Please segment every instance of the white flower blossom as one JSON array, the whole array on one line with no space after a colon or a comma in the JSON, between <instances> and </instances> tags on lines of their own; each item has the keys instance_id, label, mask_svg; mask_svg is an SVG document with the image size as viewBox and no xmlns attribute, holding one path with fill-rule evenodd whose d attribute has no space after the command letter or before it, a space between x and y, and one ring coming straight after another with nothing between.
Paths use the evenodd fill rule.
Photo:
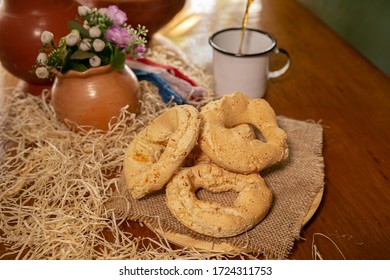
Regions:
<instances>
[{"instance_id":1,"label":"white flower blossom","mask_svg":"<svg viewBox=\"0 0 390 280\"><path fill-rule=\"evenodd\" d=\"M101 61L100 57L99 57L95 55L96 56L91 57L89 60L90 65L93 67L97 67L101 65Z\"/></svg>"},{"instance_id":2,"label":"white flower blossom","mask_svg":"<svg viewBox=\"0 0 390 280\"><path fill-rule=\"evenodd\" d=\"M68 46L72 46L76 45L79 41L80 39L80 35L78 31L72 30L72 32L67 35L65 41Z\"/></svg>"},{"instance_id":3,"label":"white flower blossom","mask_svg":"<svg viewBox=\"0 0 390 280\"><path fill-rule=\"evenodd\" d=\"M48 43L52 42L52 41L54 37L53 33L52 33L48 31L44 31L41 35L41 39L40 37L42 43L44 44L48 44Z\"/></svg>"},{"instance_id":4,"label":"white flower blossom","mask_svg":"<svg viewBox=\"0 0 390 280\"><path fill-rule=\"evenodd\" d=\"M39 55L38 55L36 60L37 60L38 63L42 65L46 65L48 61L48 57L46 53L39 53Z\"/></svg>"},{"instance_id":5,"label":"white flower blossom","mask_svg":"<svg viewBox=\"0 0 390 280\"><path fill-rule=\"evenodd\" d=\"M107 8L99 8L98 11L98 13L102 15L106 15Z\"/></svg>"},{"instance_id":6,"label":"white flower blossom","mask_svg":"<svg viewBox=\"0 0 390 280\"><path fill-rule=\"evenodd\" d=\"M85 6L78 6L78 13L80 16L84 16L91 12L90 8L89 8Z\"/></svg>"},{"instance_id":7,"label":"white flower blossom","mask_svg":"<svg viewBox=\"0 0 390 280\"><path fill-rule=\"evenodd\" d=\"M83 28L87 30L91 29L90 28L89 24L87 20L84 20L83 24Z\"/></svg>"},{"instance_id":8,"label":"white flower blossom","mask_svg":"<svg viewBox=\"0 0 390 280\"><path fill-rule=\"evenodd\" d=\"M103 40L100 39L96 39L94 40L92 45L95 51L98 52L102 51L105 47L105 44Z\"/></svg>"},{"instance_id":9,"label":"white flower blossom","mask_svg":"<svg viewBox=\"0 0 390 280\"><path fill-rule=\"evenodd\" d=\"M98 26L94 26L89 29L89 33L90 37L95 38L97 38L101 36L101 31L99 27Z\"/></svg>"},{"instance_id":10,"label":"white flower blossom","mask_svg":"<svg viewBox=\"0 0 390 280\"><path fill-rule=\"evenodd\" d=\"M86 38L82 39L82 40L79 47L80 49L81 50L85 52L91 49L91 40L87 38Z\"/></svg>"},{"instance_id":11,"label":"white flower blossom","mask_svg":"<svg viewBox=\"0 0 390 280\"><path fill-rule=\"evenodd\" d=\"M46 67L38 67L35 71L36 76L41 79L45 79L49 77L49 72Z\"/></svg>"}]
</instances>

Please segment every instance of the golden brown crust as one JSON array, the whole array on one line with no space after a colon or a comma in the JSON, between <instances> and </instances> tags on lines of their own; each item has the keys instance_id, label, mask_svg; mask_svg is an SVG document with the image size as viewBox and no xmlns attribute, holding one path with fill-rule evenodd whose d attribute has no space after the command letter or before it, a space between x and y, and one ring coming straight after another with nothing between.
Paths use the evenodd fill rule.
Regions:
<instances>
[{"instance_id":1,"label":"golden brown crust","mask_svg":"<svg viewBox=\"0 0 390 280\"><path fill-rule=\"evenodd\" d=\"M287 137L285 132L279 127L276 120L276 116L271 106L263 99L250 99L242 93L237 92L233 94L209 103L201 109L200 113L202 122L199 140L199 145L201 149L213 162L226 169L231 171L245 174L258 172L279 162L285 159L288 155ZM246 139L236 132L233 128L242 124L249 124L257 129L261 136L251 140Z\"/></svg>"},{"instance_id":2,"label":"golden brown crust","mask_svg":"<svg viewBox=\"0 0 390 280\"><path fill-rule=\"evenodd\" d=\"M272 203L272 193L260 175L256 174L252 174L246 175L230 172L213 164L204 163L192 167L183 169L173 177L166 187L167 206L173 214L183 225L196 232L206 235L216 237L231 237L242 233L250 229L261 221L267 215ZM237 197L232 206L225 206L215 202L199 200L196 197L195 193L200 187L214 193L232 190L238 193Z\"/></svg>"},{"instance_id":3,"label":"golden brown crust","mask_svg":"<svg viewBox=\"0 0 390 280\"><path fill-rule=\"evenodd\" d=\"M178 169L186 157L193 148L198 138L200 127L199 111L194 107L189 105L182 105L171 108L159 116L142 131L137 136L130 144L125 152L124 167L124 175L127 186L133 198L138 199L152 192L163 188L166 183Z\"/></svg>"},{"instance_id":4,"label":"golden brown crust","mask_svg":"<svg viewBox=\"0 0 390 280\"><path fill-rule=\"evenodd\" d=\"M212 163L212 161L201 149L199 145L195 145L195 146L191 152L186 159L184 166L188 166L187 167L196 165L200 163ZM232 129L237 136L241 138L245 141L256 139L256 134L254 128L250 125L246 124L242 124L232 128Z\"/></svg>"}]
</instances>

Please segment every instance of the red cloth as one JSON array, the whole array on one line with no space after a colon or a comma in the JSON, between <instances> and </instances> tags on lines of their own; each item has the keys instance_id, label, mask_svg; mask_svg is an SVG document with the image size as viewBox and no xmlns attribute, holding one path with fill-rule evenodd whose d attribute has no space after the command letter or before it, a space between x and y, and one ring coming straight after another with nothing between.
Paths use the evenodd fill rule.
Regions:
<instances>
[{"instance_id":1,"label":"red cloth","mask_svg":"<svg viewBox=\"0 0 390 280\"><path fill-rule=\"evenodd\" d=\"M196 82L195 82L190 78L181 72L176 68L172 66L165 65L154 62L146 58L139 58L135 60L142 63L156 67L159 67L165 69L171 74L181 79L185 80L193 86L198 86Z\"/></svg>"}]
</instances>

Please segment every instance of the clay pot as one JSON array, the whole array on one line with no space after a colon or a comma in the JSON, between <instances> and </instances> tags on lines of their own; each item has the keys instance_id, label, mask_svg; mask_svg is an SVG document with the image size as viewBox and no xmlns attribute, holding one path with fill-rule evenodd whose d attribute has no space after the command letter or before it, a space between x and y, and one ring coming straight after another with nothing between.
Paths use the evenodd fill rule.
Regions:
<instances>
[{"instance_id":1,"label":"clay pot","mask_svg":"<svg viewBox=\"0 0 390 280\"><path fill-rule=\"evenodd\" d=\"M58 118L62 121L68 120L77 124L89 126L106 131L109 123L112 117L119 116L121 108L128 105L128 111L134 113L138 112L139 90L139 83L134 73L127 65L123 71L114 70L110 65L106 65L95 68L91 68L83 72L79 72L71 70L63 74L59 73L56 77L52 89L52 103ZM75 130L75 127L70 125L71 130Z\"/></svg>"},{"instance_id":2,"label":"clay pot","mask_svg":"<svg viewBox=\"0 0 390 280\"><path fill-rule=\"evenodd\" d=\"M35 85L52 84L49 80L38 79L34 74L30 73L42 44L40 38L42 32L46 30L52 32L55 36L54 40L57 45L59 39L69 33L67 21L74 19L77 15L77 8L80 4L74 1L68 0L58 0L54 1L50 0L1 0L0 15L0 60L4 68L13 75L27 82Z\"/></svg>"},{"instance_id":3,"label":"clay pot","mask_svg":"<svg viewBox=\"0 0 390 280\"><path fill-rule=\"evenodd\" d=\"M150 41L154 33L155 33L169 22L184 6L186 0L114 0L79 0L80 3L91 8L95 7L99 8L102 7L106 7L110 5L117 5L120 9L126 13L128 18L127 23L136 28L138 24L146 26L149 31L147 37L148 41Z\"/></svg>"}]
</instances>

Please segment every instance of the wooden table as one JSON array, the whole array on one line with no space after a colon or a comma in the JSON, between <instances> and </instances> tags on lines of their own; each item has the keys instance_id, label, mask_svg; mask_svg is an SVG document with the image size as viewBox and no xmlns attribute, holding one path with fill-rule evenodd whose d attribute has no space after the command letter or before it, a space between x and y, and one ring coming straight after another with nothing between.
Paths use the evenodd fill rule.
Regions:
<instances>
[{"instance_id":1,"label":"wooden table","mask_svg":"<svg viewBox=\"0 0 390 280\"><path fill-rule=\"evenodd\" d=\"M312 259L313 243L324 259L378 259L390 259L390 163L390 79L309 12L295 0L258 0L252 5L248 26L260 28L269 32L277 38L279 46L288 50L293 63L287 74L282 77L271 81L265 99L270 102L277 114L300 120L312 120L322 123L324 129L325 191L322 202L315 215L302 230L302 240L297 241L292 252L291 259ZM186 7L172 25L167 26L161 33L175 42L194 63L209 69L211 54L206 40L212 32L223 27L240 26L246 0L188 1ZM2 88L16 81L1 69ZM144 235L145 227L135 227L135 230Z\"/></svg>"}]
</instances>

